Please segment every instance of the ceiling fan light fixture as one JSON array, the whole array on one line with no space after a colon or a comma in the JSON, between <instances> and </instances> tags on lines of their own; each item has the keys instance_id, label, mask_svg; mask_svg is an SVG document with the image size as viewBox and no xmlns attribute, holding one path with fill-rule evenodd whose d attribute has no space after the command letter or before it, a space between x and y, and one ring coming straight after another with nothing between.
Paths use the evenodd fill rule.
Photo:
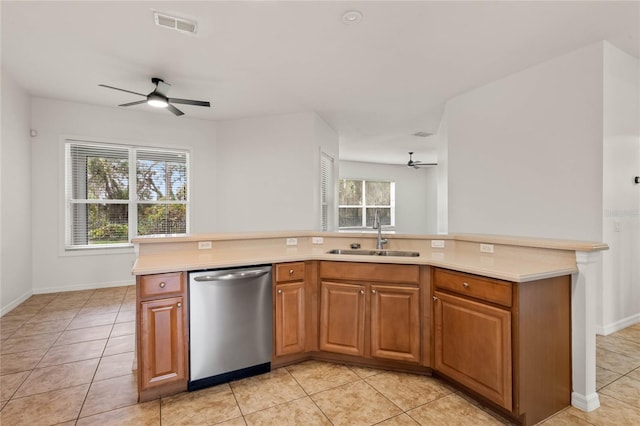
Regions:
<instances>
[{"instance_id":1,"label":"ceiling fan light fixture","mask_svg":"<svg viewBox=\"0 0 640 426\"><path fill-rule=\"evenodd\" d=\"M168 106L168 102L164 99L158 95L154 94L152 94L148 96L147 102L150 106L158 108L165 108Z\"/></svg>"}]
</instances>

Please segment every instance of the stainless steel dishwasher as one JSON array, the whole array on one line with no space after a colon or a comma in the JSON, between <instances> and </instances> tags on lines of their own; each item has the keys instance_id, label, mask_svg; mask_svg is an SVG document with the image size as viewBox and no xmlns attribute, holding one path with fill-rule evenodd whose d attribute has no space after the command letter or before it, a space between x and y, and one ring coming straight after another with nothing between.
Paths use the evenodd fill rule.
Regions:
<instances>
[{"instance_id":1,"label":"stainless steel dishwasher","mask_svg":"<svg viewBox=\"0 0 640 426\"><path fill-rule=\"evenodd\" d=\"M200 271L189 273L190 336L189 341L190 375L188 390L194 390L270 371L272 348L272 290L271 265L231 269Z\"/></svg>"}]
</instances>

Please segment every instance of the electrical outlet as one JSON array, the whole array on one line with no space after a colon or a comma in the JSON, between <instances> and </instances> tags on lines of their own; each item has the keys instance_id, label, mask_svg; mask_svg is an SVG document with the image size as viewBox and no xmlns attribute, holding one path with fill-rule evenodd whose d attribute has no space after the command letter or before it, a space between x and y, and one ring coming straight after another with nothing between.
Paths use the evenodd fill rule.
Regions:
<instances>
[{"instance_id":1,"label":"electrical outlet","mask_svg":"<svg viewBox=\"0 0 640 426\"><path fill-rule=\"evenodd\" d=\"M207 249L211 249L212 247L212 242L210 241L199 241L198 244L198 249L202 250Z\"/></svg>"},{"instance_id":2,"label":"electrical outlet","mask_svg":"<svg viewBox=\"0 0 640 426\"><path fill-rule=\"evenodd\" d=\"M445 246L445 241L443 240L431 240L431 247L434 248L444 248Z\"/></svg>"},{"instance_id":3,"label":"electrical outlet","mask_svg":"<svg viewBox=\"0 0 640 426\"><path fill-rule=\"evenodd\" d=\"M289 246L294 246L298 244L297 239L298 238L287 238L286 241L286 245Z\"/></svg>"},{"instance_id":4,"label":"electrical outlet","mask_svg":"<svg viewBox=\"0 0 640 426\"><path fill-rule=\"evenodd\" d=\"M312 244L323 244L323 237L312 237Z\"/></svg>"},{"instance_id":5,"label":"electrical outlet","mask_svg":"<svg viewBox=\"0 0 640 426\"><path fill-rule=\"evenodd\" d=\"M481 242L480 247L480 252L485 253L494 253L494 245L492 244L482 244Z\"/></svg>"}]
</instances>

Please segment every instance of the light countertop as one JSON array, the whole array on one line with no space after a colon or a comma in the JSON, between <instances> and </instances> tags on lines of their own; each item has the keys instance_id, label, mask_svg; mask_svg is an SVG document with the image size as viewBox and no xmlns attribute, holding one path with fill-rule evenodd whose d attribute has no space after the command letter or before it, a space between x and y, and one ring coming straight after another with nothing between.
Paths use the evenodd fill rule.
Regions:
<instances>
[{"instance_id":1,"label":"light countertop","mask_svg":"<svg viewBox=\"0 0 640 426\"><path fill-rule=\"evenodd\" d=\"M453 235L410 235L384 234L389 241L385 249L418 251L420 257L406 257L326 254L329 250L339 248L346 249L353 243L359 243L365 250L375 247L376 235L368 233L326 233L307 231L282 232L230 234L203 234L186 236L138 238L133 241L137 245L138 257L133 269L134 275L141 275L177 271L186 271L309 260L322 260L429 265L515 282L524 282L570 274L577 272L575 253L605 250L609 247L604 243L592 242L467 234ZM491 244L494 253L480 252L480 244ZM211 243L211 248L197 249L200 242ZM444 243L444 247L432 247L433 240ZM296 238L296 245L286 245L289 238ZM322 243L313 243L314 237L322 237Z\"/></svg>"}]
</instances>

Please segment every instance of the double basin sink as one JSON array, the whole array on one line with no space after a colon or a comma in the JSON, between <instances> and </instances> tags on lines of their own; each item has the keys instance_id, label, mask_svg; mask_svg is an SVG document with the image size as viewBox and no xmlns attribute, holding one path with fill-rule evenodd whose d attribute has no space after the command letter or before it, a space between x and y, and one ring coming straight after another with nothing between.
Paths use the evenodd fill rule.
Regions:
<instances>
[{"instance_id":1,"label":"double basin sink","mask_svg":"<svg viewBox=\"0 0 640 426\"><path fill-rule=\"evenodd\" d=\"M388 250L378 250L356 249L332 249L327 252L327 254L353 255L376 256L389 256L412 257L419 257L419 252L408 251Z\"/></svg>"}]
</instances>

